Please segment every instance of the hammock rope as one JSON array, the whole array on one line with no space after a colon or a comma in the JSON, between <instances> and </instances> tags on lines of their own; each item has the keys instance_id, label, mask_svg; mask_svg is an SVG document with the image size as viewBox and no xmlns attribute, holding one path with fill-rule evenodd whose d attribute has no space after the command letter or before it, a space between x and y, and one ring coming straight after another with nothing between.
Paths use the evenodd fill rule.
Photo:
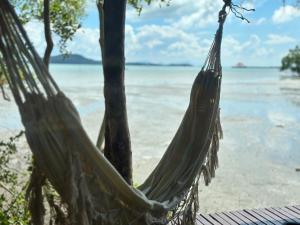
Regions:
<instances>
[{"instance_id":1,"label":"hammock rope","mask_svg":"<svg viewBox=\"0 0 300 225\"><path fill-rule=\"evenodd\" d=\"M219 26L213 43L203 67L197 76L193 84L190 97L190 102L180 126L161 160L154 170L142 185L136 189L128 185L89 138L82 126L79 115L71 101L64 95L55 82L32 45L13 8L7 0L0 0L0 66L17 103L25 130L27 140L38 166L43 172L67 205L71 225L117 224L124 225L160 225L169 223L190 225L195 223L197 211L199 207L198 198L198 183L202 173L206 184L210 182L218 165L217 153L219 148L219 140L222 136L219 107L222 71L220 56L223 27L227 14L225 9L232 4L227 0L219 15ZM32 201L36 200L32 194Z\"/></svg>"}]
</instances>

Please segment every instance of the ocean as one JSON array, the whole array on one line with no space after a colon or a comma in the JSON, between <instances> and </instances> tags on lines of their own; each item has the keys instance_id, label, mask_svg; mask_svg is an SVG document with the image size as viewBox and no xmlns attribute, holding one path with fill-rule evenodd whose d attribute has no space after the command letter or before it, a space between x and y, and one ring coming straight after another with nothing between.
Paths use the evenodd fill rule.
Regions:
<instances>
[{"instance_id":1,"label":"ocean","mask_svg":"<svg viewBox=\"0 0 300 225\"><path fill-rule=\"evenodd\" d=\"M293 79L286 76L275 68L248 68L242 69L224 68L223 73L221 101L221 120L224 132L224 137L220 144L219 165L216 176L209 187L200 186L200 206L202 212L210 212L248 208L253 208L290 205L300 203L300 173L295 170L300 167L300 79ZM126 86L128 118L132 143L134 174L135 183L140 184L156 165L163 154L179 126L189 100L189 95L192 83L199 70L199 67L167 67L127 66L126 71ZM104 110L103 85L102 67L95 65L51 65L50 71L60 87L74 103L80 113L83 124L92 140L95 142L100 128ZM6 102L0 99L0 134L14 133L22 128L19 115L14 102Z\"/></svg>"}]
</instances>

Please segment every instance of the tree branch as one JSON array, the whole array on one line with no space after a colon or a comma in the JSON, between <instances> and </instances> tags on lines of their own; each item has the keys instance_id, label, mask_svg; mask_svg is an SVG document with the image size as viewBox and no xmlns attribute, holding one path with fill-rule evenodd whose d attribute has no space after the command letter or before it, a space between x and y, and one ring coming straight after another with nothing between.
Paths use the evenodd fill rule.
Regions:
<instances>
[{"instance_id":1,"label":"tree branch","mask_svg":"<svg viewBox=\"0 0 300 225\"><path fill-rule=\"evenodd\" d=\"M98 0L97 3L98 12L99 16L100 26L100 35L99 42L101 50L102 58L103 61L104 59L103 55L104 49L104 12L103 10L104 0Z\"/></svg>"},{"instance_id":2,"label":"tree branch","mask_svg":"<svg viewBox=\"0 0 300 225\"><path fill-rule=\"evenodd\" d=\"M104 12L103 10L104 0L98 0L97 3L98 12L99 16L100 27L99 28L100 32L100 36L99 41L101 52L101 59L103 64L104 56L104 17ZM104 115L100 129L96 145L99 149L104 151L104 149L102 149L103 144L105 140L105 131L106 127L105 118L105 112Z\"/></svg>"}]
</instances>

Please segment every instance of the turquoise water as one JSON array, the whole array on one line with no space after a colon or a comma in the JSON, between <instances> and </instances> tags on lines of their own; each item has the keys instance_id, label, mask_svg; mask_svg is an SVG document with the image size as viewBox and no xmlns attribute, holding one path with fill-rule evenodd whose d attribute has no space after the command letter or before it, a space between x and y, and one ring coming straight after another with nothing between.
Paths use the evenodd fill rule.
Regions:
<instances>
[{"instance_id":1,"label":"turquoise water","mask_svg":"<svg viewBox=\"0 0 300 225\"><path fill-rule=\"evenodd\" d=\"M211 212L231 209L276 206L300 203L300 173L295 172L295 168L300 168L300 80L294 79L282 79L282 74L276 69L240 69L224 68L221 104L221 117L224 133L224 138L221 142L220 153L220 167L217 172L217 176L209 188L201 187L201 194L202 210ZM129 125L131 134L134 164L134 179L139 183L148 175L161 157L179 125L188 104L190 88L199 68L193 67L158 67L128 66L126 70L126 89ZM51 72L61 88L71 99L75 104L79 111L86 129L91 138L95 141L103 115L104 106L103 93L103 76L100 66L52 65ZM0 131L4 132L22 128L17 110L13 102L7 103L0 99Z\"/></svg>"}]
</instances>

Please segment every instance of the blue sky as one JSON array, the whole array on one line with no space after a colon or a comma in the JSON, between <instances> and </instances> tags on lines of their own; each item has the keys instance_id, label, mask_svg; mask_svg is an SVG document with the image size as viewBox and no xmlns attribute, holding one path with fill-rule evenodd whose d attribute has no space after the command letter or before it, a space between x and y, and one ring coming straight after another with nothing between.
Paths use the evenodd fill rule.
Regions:
<instances>
[{"instance_id":1,"label":"blue sky","mask_svg":"<svg viewBox=\"0 0 300 225\"><path fill-rule=\"evenodd\" d=\"M149 6L145 6L140 17L132 7L127 8L126 29L126 61L131 62L174 63L191 63L195 65L201 65L206 56L217 27L217 14L222 5L223 0L171 0L169 6L155 2ZM256 12L243 12L244 16L250 20L250 24L244 22L230 14L225 25L222 52L222 61L224 66L230 66L242 61L245 65L275 66L280 65L281 58L287 53L289 49L300 43L300 9L295 6L296 0L286 0L286 6L282 6L282 0L232 0L248 8L255 8ZM89 58L100 59L100 52L98 42L99 35L98 24L98 13L94 4L89 3L86 16L83 21L83 26L77 33L73 41L68 44L71 53L79 53ZM27 30L32 33L31 37L38 49L42 51L44 44L40 25L32 23L27 26ZM55 55L59 51L55 50Z\"/></svg>"}]
</instances>

